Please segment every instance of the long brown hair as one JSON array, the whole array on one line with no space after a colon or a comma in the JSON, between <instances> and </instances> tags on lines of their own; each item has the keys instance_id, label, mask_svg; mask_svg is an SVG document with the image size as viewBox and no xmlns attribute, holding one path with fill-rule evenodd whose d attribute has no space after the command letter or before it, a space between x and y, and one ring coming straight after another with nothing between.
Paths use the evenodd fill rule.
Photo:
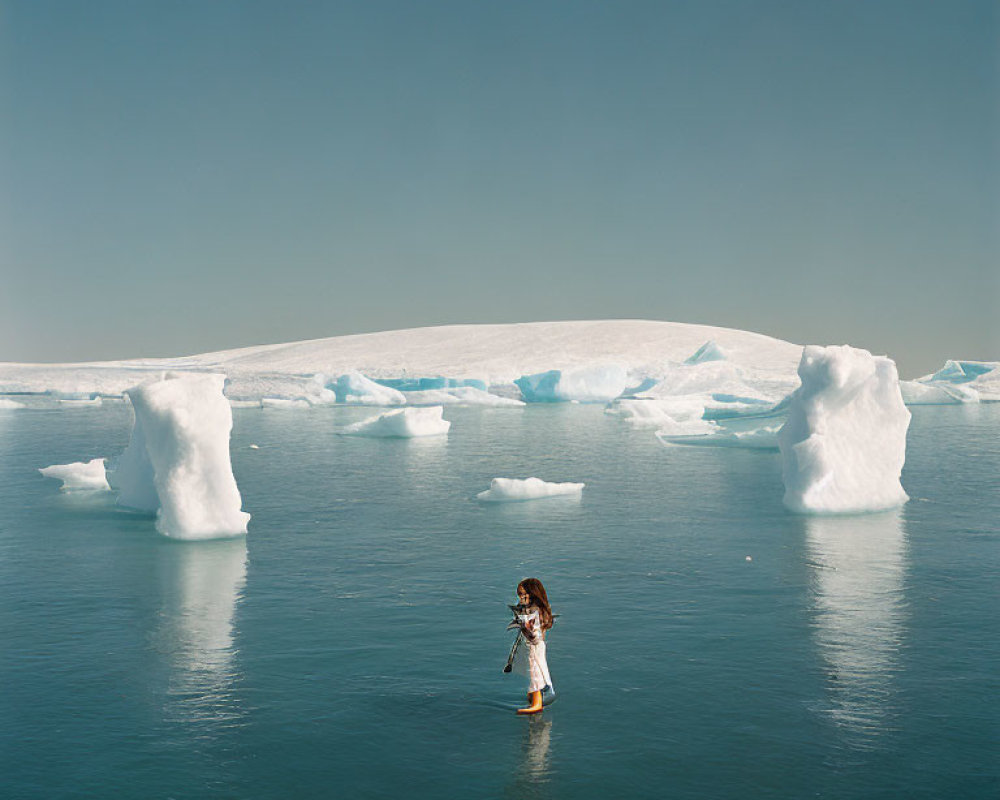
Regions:
<instances>
[{"instance_id":1,"label":"long brown hair","mask_svg":"<svg viewBox=\"0 0 1000 800\"><path fill-rule=\"evenodd\" d=\"M547 630L551 628L553 623L553 616L544 585L536 578L526 578L519 583L517 589L525 591L528 595L532 605L538 608L542 629Z\"/></svg>"}]
</instances>

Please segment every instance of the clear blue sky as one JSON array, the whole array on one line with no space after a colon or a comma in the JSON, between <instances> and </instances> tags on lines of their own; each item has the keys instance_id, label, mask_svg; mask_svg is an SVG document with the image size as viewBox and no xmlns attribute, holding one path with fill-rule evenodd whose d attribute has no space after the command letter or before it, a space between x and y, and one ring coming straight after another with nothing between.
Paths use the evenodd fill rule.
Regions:
<instances>
[{"instance_id":1,"label":"clear blue sky","mask_svg":"<svg viewBox=\"0 0 1000 800\"><path fill-rule=\"evenodd\" d=\"M933 370L947 357L1000 359L998 235L998 14L995 2L890 0L755 2L180 2L0 2L0 360L66 360L182 354L227 347L440 323L631 317L709 323L757 331L802 343L850 343L894 356L906 377Z\"/></svg>"}]
</instances>

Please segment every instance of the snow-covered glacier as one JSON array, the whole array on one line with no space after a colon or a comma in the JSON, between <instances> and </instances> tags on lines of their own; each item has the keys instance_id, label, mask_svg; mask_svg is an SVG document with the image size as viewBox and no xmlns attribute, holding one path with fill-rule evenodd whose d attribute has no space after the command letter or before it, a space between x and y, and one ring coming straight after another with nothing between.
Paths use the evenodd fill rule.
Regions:
<instances>
[{"instance_id":1,"label":"snow-covered glacier","mask_svg":"<svg viewBox=\"0 0 1000 800\"><path fill-rule=\"evenodd\" d=\"M792 396L785 425L778 434L785 488L784 503L792 510L804 513L847 513L877 511L897 506L908 500L899 480L905 459L906 435L911 415L903 403L895 363L889 358L872 356L869 352L845 346L805 347L798 371L802 385Z\"/></svg>"},{"instance_id":2,"label":"snow-covered glacier","mask_svg":"<svg viewBox=\"0 0 1000 800\"><path fill-rule=\"evenodd\" d=\"M670 367L692 359L709 365L719 358L764 379L794 377L801 346L755 333L702 325L644 320L601 320L483 325L451 325L345 336L285 344L267 345L175 358L65 364L0 363L0 395L24 394L45 397L121 397L127 389L168 372L221 373L227 376L225 395L238 404L269 399L305 401L312 406L333 403L406 406L410 395L421 404L430 399L417 392L443 391L467 404L500 405L493 398L525 400L515 381L522 379L536 399L605 402L625 393L645 390L666 378ZM485 397L460 389L476 389L491 396ZM536 377L550 374L551 386Z\"/></svg>"},{"instance_id":3,"label":"snow-covered glacier","mask_svg":"<svg viewBox=\"0 0 1000 800\"><path fill-rule=\"evenodd\" d=\"M231 407L223 394L224 376L213 374L171 374L162 379L148 382L126 391L135 412L135 422L130 443L118 461L110 481L119 492L119 503L138 510L157 511L157 529L166 536L182 539L206 539L246 533L250 515L242 510L242 500L232 470L229 449L232 415Z\"/></svg>"}]
</instances>

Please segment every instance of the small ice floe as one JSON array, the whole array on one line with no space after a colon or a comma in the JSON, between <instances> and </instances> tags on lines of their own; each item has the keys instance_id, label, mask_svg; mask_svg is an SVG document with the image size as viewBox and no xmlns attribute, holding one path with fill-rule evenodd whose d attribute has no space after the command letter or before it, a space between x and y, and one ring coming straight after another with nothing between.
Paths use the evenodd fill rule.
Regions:
<instances>
[{"instance_id":1,"label":"small ice floe","mask_svg":"<svg viewBox=\"0 0 1000 800\"><path fill-rule=\"evenodd\" d=\"M275 398L265 397L260 401L263 408L292 409L307 409L312 406L307 400L300 398L291 399L289 398Z\"/></svg>"},{"instance_id":2,"label":"small ice floe","mask_svg":"<svg viewBox=\"0 0 1000 800\"><path fill-rule=\"evenodd\" d=\"M38 470L44 477L55 478L63 481L62 490L110 490L106 475L105 462L104 458L95 458L88 462L77 462L59 465L52 465Z\"/></svg>"},{"instance_id":3,"label":"small ice floe","mask_svg":"<svg viewBox=\"0 0 1000 800\"><path fill-rule=\"evenodd\" d=\"M69 407L85 407L98 406L102 405L102 398L99 396L91 398L57 398L57 402L62 405Z\"/></svg>"},{"instance_id":4,"label":"small ice floe","mask_svg":"<svg viewBox=\"0 0 1000 800\"><path fill-rule=\"evenodd\" d=\"M753 560L751 556L747 555L744 559L748 562L752 562L752 560Z\"/></svg>"},{"instance_id":5,"label":"small ice floe","mask_svg":"<svg viewBox=\"0 0 1000 800\"><path fill-rule=\"evenodd\" d=\"M411 438L447 434L452 422L442 419L443 406L433 406L431 407L409 407L383 413L348 426L339 432L344 435L390 438Z\"/></svg>"},{"instance_id":6,"label":"small ice floe","mask_svg":"<svg viewBox=\"0 0 1000 800\"><path fill-rule=\"evenodd\" d=\"M490 488L477 494L478 500L486 502L513 502L560 496L580 496L585 484L568 482L560 483L547 482L535 477L524 479L499 478L492 479Z\"/></svg>"},{"instance_id":7,"label":"small ice floe","mask_svg":"<svg viewBox=\"0 0 1000 800\"><path fill-rule=\"evenodd\" d=\"M259 449L259 445L255 444L250 444L249 447L249 449L255 449L255 450Z\"/></svg>"}]
</instances>

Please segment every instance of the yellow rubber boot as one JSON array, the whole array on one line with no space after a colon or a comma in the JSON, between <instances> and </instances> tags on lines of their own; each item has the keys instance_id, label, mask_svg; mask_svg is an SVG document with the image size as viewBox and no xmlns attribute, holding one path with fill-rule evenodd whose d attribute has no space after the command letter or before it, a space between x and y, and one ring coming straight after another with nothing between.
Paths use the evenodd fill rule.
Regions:
<instances>
[{"instance_id":1,"label":"yellow rubber boot","mask_svg":"<svg viewBox=\"0 0 1000 800\"><path fill-rule=\"evenodd\" d=\"M517 714L532 714L541 712L543 707L542 704L542 691L535 691L528 694L529 707L525 708L517 709Z\"/></svg>"}]
</instances>

